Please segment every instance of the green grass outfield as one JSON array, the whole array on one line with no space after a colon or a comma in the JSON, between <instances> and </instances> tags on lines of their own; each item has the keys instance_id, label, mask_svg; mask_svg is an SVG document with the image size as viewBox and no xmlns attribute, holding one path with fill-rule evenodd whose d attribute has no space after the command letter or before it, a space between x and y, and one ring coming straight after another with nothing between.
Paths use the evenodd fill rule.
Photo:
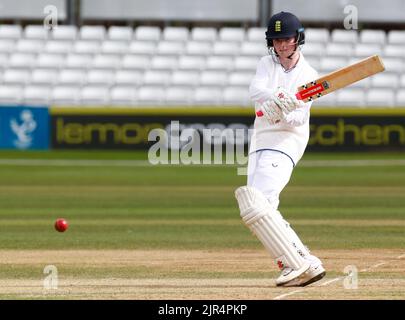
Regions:
<instances>
[{"instance_id":1,"label":"green grass outfield","mask_svg":"<svg viewBox=\"0 0 405 320\"><path fill-rule=\"evenodd\" d=\"M108 160L145 160L147 154L136 152L92 152L86 151L22 152L2 151L0 155L0 161L11 159L50 159L35 165L27 161L23 163L0 162L0 249L220 249L253 249L261 246L241 222L233 192L237 187L245 184L246 176L237 176L236 166L147 166L109 165ZM294 172L291 181L282 194L280 210L308 246L315 249L404 248L405 204L405 164L396 164L395 160L405 160L405 154L322 154L308 153ZM53 166L51 159L80 159L107 160L103 165L79 165L73 161ZM57 217L65 217L70 223L70 229L64 233L57 233L52 226ZM371 164L350 165L347 160L394 160L375 166ZM347 166L326 166L313 160L333 160Z\"/></svg>"}]
</instances>

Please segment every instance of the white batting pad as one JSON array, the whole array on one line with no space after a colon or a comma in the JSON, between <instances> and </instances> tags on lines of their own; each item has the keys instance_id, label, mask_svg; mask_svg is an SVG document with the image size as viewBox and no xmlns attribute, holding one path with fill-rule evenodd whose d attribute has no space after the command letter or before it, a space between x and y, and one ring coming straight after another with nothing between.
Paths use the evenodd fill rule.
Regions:
<instances>
[{"instance_id":1,"label":"white batting pad","mask_svg":"<svg viewBox=\"0 0 405 320\"><path fill-rule=\"evenodd\" d=\"M275 211L282 224L285 225L287 234L288 234L288 237L292 242L297 251L301 254L300 255L305 257L310 256L310 252L308 248L303 244L301 240L293 229L290 225L282 216L279 211Z\"/></svg>"},{"instance_id":2,"label":"white batting pad","mask_svg":"<svg viewBox=\"0 0 405 320\"><path fill-rule=\"evenodd\" d=\"M297 251L292 242L286 229L286 225L281 220L278 212L272 208L265 197L258 189L246 186L238 188L235 192L235 196L238 202L242 219L249 228L258 238L272 257L278 264L282 263L284 267L289 267L296 271L291 274L286 280L296 277L300 274L308 269L310 265Z\"/></svg>"}]
</instances>

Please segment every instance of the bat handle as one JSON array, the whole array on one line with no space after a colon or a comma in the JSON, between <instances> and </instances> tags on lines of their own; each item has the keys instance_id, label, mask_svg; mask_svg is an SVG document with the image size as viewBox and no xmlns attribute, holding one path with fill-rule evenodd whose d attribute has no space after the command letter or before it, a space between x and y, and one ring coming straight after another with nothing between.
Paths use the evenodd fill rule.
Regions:
<instances>
[{"instance_id":1,"label":"bat handle","mask_svg":"<svg viewBox=\"0 0 405 320\"><path fill-rule=\"evenodd\" d=\"M259 109L256 113L257 118L258 117L262 117L264 115L262 111L260 110ZM299 92L298 91L295 95L298 100L302 100L302 98Z\"/></svg>"}]
</instances>

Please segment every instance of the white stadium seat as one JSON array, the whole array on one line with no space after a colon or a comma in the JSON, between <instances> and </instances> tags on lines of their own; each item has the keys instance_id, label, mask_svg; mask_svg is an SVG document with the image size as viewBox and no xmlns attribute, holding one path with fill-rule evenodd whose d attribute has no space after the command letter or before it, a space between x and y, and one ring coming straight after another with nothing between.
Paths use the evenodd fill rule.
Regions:
<instances>
[{"instance_id":1,"label":"white stadium seat","mask_svg":"<svg viewBox=\"0 0 405 320\"><path fill-rule=\"evenodd\" d=\"M25 104L34 105L48 105L50 101L51 93L51 89L50 87L38 86L27 86L24 88L23 95L23 101Z\"/></svg>"},{"instance_id":2,"label":"white stadium seat","mask_svg":"<svg viewBox=\"0 0 405 320\"><path fill-rule=\"evenodd\" d=\"M188 28L184 27L166 27L163 31L163 40L170 41L182 41L184 42L188 40L189 36L189 32Z\"/></svg>"},{"instance_id":3,"label":"white stadium seat","mask_svg":"<svg viewBox=\"0 0 405 320\"><path fill-rule=\"evenodd\" d=\"M179 58L178 63L178 69L183 70L202 70L206 68L206 62L207 64L206 58L199 56L190 56L184 55Z\"/></svg>"},{"instance_id":4,"label":"white stadium seat","mask_svg":"<svg viewBox=\"0 0 405 320\"><path fill-rule=\"evenodd\" d=\"M8 62L9 66L15 68L32 68L36 63L36 55L34 54L20 53L15 53L10 55Z\"/></svg>"},{"instance_id":5,"label":"white stadium seat","mask_svg":"<svg viewBox=\"0 0 405 320\"><path fill-rule=\"evenodd\" d=\"M117 41L107 40L102 43L101 48L101 52L105 54L124 54L128 52L129 50L129 46L127 42L123 41Z\"/></svg>"},{"instance_id":6,"label":"white stadium seat","mask_svg":"<svg viewBox=\"0 0 405 320\"><path fill-rule=\"evenodd\" d=\"M159 27L149 26L140 26L135 29L134 35L134 39L138 40L149 41L153 41L158 42L161 38L161 31Z\"/></svg>"},{"instance_id":7,"label":"white stadium seat","mask_svg":"<svg viewBox=\"0 0 405 320\"><path fill-rule=\"evenodd\" d=\"M143 77L143 73L139 71L127 70L122 69L117 71L116 70L114 81L116 85L130 85L135 86L139 85L142 81Z\"/></svg>"},{"instance_id":8,"label":"white stadium seat","mask_svg":"<svg viewBox=\"0 0 405 320\"><path fill-rule=\"evenodd\" d=\"M405 74L402 74L400 77L399 85L400 87L405 89Z\"/></svg>"},{"instance_id":9,"label":"white stadium seat","mask_svg":"<svg viewBox=\"0 0 405 320\"><path fill-rule=\"evenodd\" d=\"M360 88L364 90L368 89L370 87L371 83L371 82L370 78L365 78L350 85L351 88Z\"/></svg>"},{"instance_id":10,"label":"white stadium seat","mask_svg":"<svg viewBox=\"0 0 405 320\"><path fill-rule=\"evenodd\" d=\"M213 49L213 46L211 42L192 41L188 41L186 45L185 52L188 55L203 55L207 56L211 54Z\"/></svg>"},{"instance_id":11,"label":"white stadium seat","mask_svg":"<svg viewBox=\"0 0 405 320\"><path fill-rule=\"evenodd\" d=\"M399 85L399 78L397 74L389 73L383 72L385 73L380 73L373 76L370 81L371 81L371 87L376 88L397 88Z\"/></svg>"},{"instance_id":12,"label":"white stadium seat","mask_svg":"<svg viewBox=\"0 0 405 320\"><path fill-rule=\"evenodd\" d=\"M170 79L170 83L171 85L180 86L195 86L199 84L199 72L195 71L194 71L175 70L172 74Z\"/></svg>"},{"instance_id":13,"label":"white stadium seat","mask_svg":"<svg viewBox=\"0 0 405 320\"><path fill-rule=\"evenodd\" d=\"M264 56L268 54L268 50L264 42L245 42L241 45L239 54L243 56L251 56L260 57Z\"/></svg>"},{"instance_id":14,"label":"white stadium seat","mask_svg":"<svg viewBox=\"0 0 405 320\"><path fill-rule=\"evenodd\" d=\"M61 70L58 77L58 84L63 85L81 85L85 83L86 81L86 73L84 70L64 69L66 70Z\"/></svg>"},{"instance_id":15,"label":"white stadium seat","mask_svg":"<svg viewBox=\"0 0 405 320\"><path fill-rule=\"evenodd\" d=\"M380 107L393 106L395 101L395 97L394 90L384 89L372 89L367 92L366 99L366 105L372 107Z\"/></svg>"},{"instance_id":16,"label":"white stadium seat","mask_svg":"<svg viewBox=\"0 0 405 320\"><path fill-rule=\"evenodd\" d=\"M386 41L386 33L382 30L362 30L360 33L360 42L363 43L370 43L375 44L384 45Z\"/></svg>"},{"instance_id":17,"label":"white stadium seat","mask_svg":"<svg viewBox=\"0 0 405 320\"><path fill-rule=\"evenodd\" d=\"M250 105L250 102L249 91L247 87L244 90L239 87L226 87L223 92L223 96L222 100L225 105L240 105L245 106Z\"/></svg>"},{"instance_id":18,"label":"white stadium seat","mask_svg":"<svg viewBox=\"0 0 405 320\"><path fill-rule=\"evenodd\" d=\"M234 66L234 61L232 57L224 56L209 56L206 61L206 69L209 70L220 70L227 71L231 70Z\"/></svg>"},{"instance_id":19,"label":"white stadium seat","mask_svg":"<svg viewBox=\"0 0 405 320\"><path fill-rule=\"evenodd\" d=\"M382 54L382 50L380 45L378 44L358 43L355 47L354 52L354 56L358 57L360 59L373 55L377 54L380 55Z\"/></svg>"},{"instance_id":20,"label":"white stadium seat","mask_svg":"<svg viewBox=\"0 0 405 320\"><path fill-rule=\"evenodd\" d=\"M80 39L87 40L92 40L101 41L105 39L106 35L106 31L105 27L100 25L96 26L91 26L85 25L80 28L79 35Z\"/></svg>"},{"instance_id":21,"label":"white stadium seat","mask_svg":"<svg viewBox=\"0 0 405 320\"><path fill-rule=\"evenodd\" d=\"M112 26L108 28L107 36L109 40L118 41L130 41L132 38L133 34L133 30L131 27L121 26Z\"/></svg>"},{"instance_id":22,"label":"white stadium seat","mask_svg":"<svg viewBox=\"0 0 405 320\"><path fill-rule=\"evenodd\" d=\"M182 105L186 105L190 104L192 97L193 93L193 89L181 86L182 87L168 87L165 92L166 96L165 95L165 100L168 105L175 105L179 104Z\"/></svg>"},{"instance_id":23,"label":"white stadium seat","mask_svg":"<svg viewBox=\"0 0 405 320\"><path fill-rule=\"evenodd\" d=\"M331 40L334 44L335 43L357 44L359 36L357 31L355 30L338 29L334 29L331 33Z\"/></svg>"},{"instance_id":24,"label":"white stadium seat","mask_svg":"<svg viewBox=\"0 0 405 320\"><path fill-rule=\"evenodd\" d=\"M218 33L216 29L211 27L212 28L208 28L196 27L191 30L191 40L196 41L208 42L212 42L216 41L218 37Z\"/></svg>"},{"instance_id":25,"label":"white stadium seat","mask_svg":"<svg viewBox=\"0 0 405 320\"><path fill-rule=\"evenodd\" d=\"M333 107L337 106L337 92L334 92L324 96L319 99L314 100L313 105L310 107L312 108L320 106L325 107Z\"/></svg>"},{"instance_id":26,"label":"white stadium seat","mask_svg":"<svg viewBox=\"0 0 405 320\"><path fill-rule=\"evenodd\" d=\"M138 96L137 98L140 105L144 104L147 105L162 105L165 99L165 91L162 87L156 86L144 86L139 88L138 92Z\"/></svg>"},{"instance_id":27,"label":"white stadium seat","mask_svg":"<svg viewBox=\"0 0 405 320\"><path fill-rule=\"evenodd\" d=\"M72 40L70 41L76 40L78 31L77 32L77 27L73 25L59 25L59 26L51 31L51 35L50 37L56 40Z\"/></svg>"},{"instance_id":28,"label":"white stadium seat","mask_svg":"<svg viewBox=\"0 0 405 320\"><path fill-rule=\"evenodd\" d=\"M306 42L311 43L315 42L322 43L326 43L329 41L330 35L328 30L327 29L317 28L306 28L305 30L305 34Z\"/></svg>"},{"instance_id":29,"label":"white stadium seat","mask_svg":"<svg viewBox=\"0 0 405 320\"><path fill-rule=\"evenodd\" d=\"M58 77L59 73L57 70L49 69L40 69L36 68L36 69L32 71L30 82L30 83L34 85L51 86L58 81Z\"/></svg>"},{"instance_id":30,"label":"white stadium seat","mask_svg":"<svg viewBox=\"0 0 405 320\"><path fill-rule=\"evenodd\" d=\"M256 57L251 57L239 56L241 57L236 57L234 60L234 70L237 71L241 71L243 70L250 71L254 72L256 70L259 59Z\"/></svg>"},{"instance_id":31,"label":"white stadium seat","mask_svg":"<svg viewBox=\"0 0 405 320\"><path fill-rule=\"evenodd\" d=\"M348 59L347 65L351 65L359 62L368 57L365 56L363 57L356 57Z\"/></svg>"},{"instance_id":32,"label":"white stadium seat","mask_svg":"<svg viewBox=\"0 0 405 320\"><path fill-rule=\"evenodd\" d=\"M245 29L243 28L229 27L224 27L219 30L219 40L224 41L232 41L241 42L245 40Z\"/></svg>"},{"instance_id":33,"label":"white stadium seat","mask_svg":"<svg viewBox=\"0 0 405 320\"><path fill-rule=\"evenodd\" d=\"M164 55L177 55L175 56L182 54L184 51L185 47L183 42L169 41L162 41L158 43L157 50L157 54Z\"/></svg>"},{"instance_id":34,"label":"white stadium seat","mask_svg":"<svg viewBox=\"0 0 405 320\"><path fill-rule=\"evenodd\" d=\"M115 72L106 70L89 70L87 73L86 79L86 83L89 85L99 85L110 86L114 81L115 76Z\"/></svg>"},{"instance_id":35,"label":"white stadium seat","mask_svg":"<svg viewBox=\"0 0 405 320\"><path fill-rule=\"evenodd\" d=\"M116 105L131 105L135 104L137 92L135 88L131 86L116 86L110 90L110 100L111 104Z\"/></svg>"},{"instance_id":36,"label":"white stadium seat","mask_svg":"<svg viewBox=\"0 0 405 320\"><path fill-rule=\"evenodd\" d=\"M24 38L29 39L47 40L49 33L48 29L44 28L45 27L41 24L42 25L27 25L24 30Z\"/></svg>"},{"instance_id":37,"label":"white stadium seat","mask_svg":"<svg viewBox=\"0 0 405 320\"><path fill-rule=\"evenodd\" d=\"M105 105L109 103L109 96L110 96L108 87L100 86L86 86L81 89L80 94L80 103L84 105Z\"/></svg>"},{"instance_id":38,"label":"white stadium seat","mask_svg":"<svg viewBox=\"0 0 405 320\"><path fill-rule=\"evenodd\" d=\"M127 69L132 70L130 69L139 70L144 70L149 68L150 66L150 60L149 56L142 55L138 55L126 54L122 59L121 69Z\"/></svg>"},{"instance_id":39,"label":"white stadium seat","mask_svg":"<svg viewBox=\"0 0 405 320\"><path fill-rule=\"evenodd\" d=\"M17 40L21 38L22 38L23 31L21 26L19 25L12 25L2 24L4 25L0 25L0 39L13 39Z\"/></svg>"},{"instance_id":40,"label":"white stadium seat","mask_svg":"<svg viewBox=\"0 0 405 320\"><path fill-rule=\"evenodd\" d=\"M177 57L172 56L168 56L162 55L164 56L155 55L151 60L151 68L157 70L171 70L176 69L178 62L178 61Z\"/></svg>"},{"instance_id":41,"label":"white stadium seat","mask_svg":"<svg viewBox=\"0 0 405 320\"><path fill-rule=\"evenodd\" d=\"M45 44L44 48L44 52L49 53L54 53L67 54L73 51L73 42L64 40L48 40Z\"/></svg>"},{"instance_id":42,"label":"white stadium seat","mask_svg":"<svg viewBox=\"0 0 405 320\"><path fill-rule=\"evenodd\" d=\"M4 53L8 54L14 52L17 44L17 42L13 40L7 39L0 39L0 53Z\"/></svg>"},{"instance_id":43,"label":"white stadium seat","mask_svg":"<svg viewBox=\"0 0 405 320\"><path fill-rule=\"evenodd\" d=\"M22 86L10 85L0 85L0 103L3 104L17 104L21 103L22 99L22 93L23 91Z\"/></svg>"},{"instance_id":44,"label":"white stadium seat","mask_svg":"<svg viewBox=\"0 0 405 320\"><path fill-rule=\"evenodd\" d=\"M214 104L212 105L218 104L222 102L222 90L220 89L215 88L211 87L197 87L194 92L193 97L193 103L197 105L209 105Z\"/></svg>"},{"instance_id":45,"label":"white stadium seat","mask_svg":"<svg viewBox=\"0 0 405 320\"><path fill-rule=\"evenodd\" d=\"M337 92L336 91L337 97L337 104L340 106L364 106L365 104L365 94L364 90L356 88L350 89L352 88L346 88L345 90L341 90Z\"/></svg>"},{"instance_id":46,"label":"white stadium seat","mask_svg":"<svg viewBox=\"0 0 405 320\"><path fill-rule=\"evenodd\" d=\"M321 71L325 73L329 73L330 72L346 66L347 66L347 59L343 58L335 58L325 57L321 59L320 66Z\"/></svg>"},{"instance_id":47,"label":"white stadium seat","mask_svg":"<svg viewBox=\"0 0 405 320\"><path fill-rule=\"evenodd\" d=\"M57 81L59 85L83 85L86 81L86 72L83 70L67 69L63 69L65 70L61 70L58 76L58 81Z\"/></svg>"},{"instance_id":48,"label":"white stadium seat","mask_svg":"<svg viewBox=\"0 0 405 320\"><path fill-rule=\"evenodd\" d=\"M157 46L155 42L147 41L141 41L135 40L129 44L129 52L133 54L146 55L152 55L156 52Z\"/></svg>"},{"instance_id":49,"label":"white stadium seat","mask_svg":"<svg viewBox=\"0 0 405 320\"><path fill-rule=\"evenodd\" d=\"M51 99L52 104L63 105L77 105L79 102L80 92L80 88L76 86L56 86L52 88Z\"/></svg>"},{"instance_id":50,"label":"white stadium seat","mask_svg":"<svg viewBox=\"0 0 405 320\"><path fill-rule=\"evenodd\" d=\"M266 44L265 33L267 30L267 28L252 27L248 29L246 34L247 40L253 42L260 43L263 45L265 45Z\"/></svg>"},{"instance_id":51,"label":"white stadium seat","mask_svg":"<svg viewBox=\"0 0 405 320\"><path fill-rule=\"evenodd\" d=\"M402 90L397 91L396 96L396 105L403 107L405 107L405 89L400 89Z\"/></svg>"},{"instance_id":52,"label":"white stadium seat","mask_svg":"<svg viewBox=\"0 0 405 320\"><path fill-rule=\"evenodd\" d=\"M165 71L146 70L144 74L143 79L143 84L148 85L153 85L166 86L169 82L171 73L167 71Z\"/></svg>"},{"instance_id":53,"label":"white stadium seat","mask_svg":"<svg viewBox=\"0 0 405 320\"><path fill-rule=\"evenodd\" d=\"M326 50L326 44L322 43L319 43L313 42L311 43L307 43L302 46L302 49L301 49L305 57L309 56L313 56L319 58L319 57L323 57Z\"/></svg>"},{"instance_id":54,"label":"white stadium seat","mask_svg":"<svg viewBox=\"0 0 405 320\"><path fill-rule=\"evenodd\" d=\"M226 72L210 71L202 71L200 75L199 84L205 86L210 86L219 87L223 86L227 83L228 77Z\"/></svg>"},{"instance_id":55,"label":"white stadium seat","mask_svg":"<svg viewBox=\"0 0 405 320\"><path fill-rule=\"evenodd\" d=\"M6 69L3 74L2 79L3 77L3 83L8 84L24 85L30 81L31 74L29 70L25 69Z\"/></svg>"},{"instance_id":56,"label":"white stadium seat","mask_svg":"<svg viewBox=\"0 0 405 320\"><path fill-rule=\"evenodd\" d=\"M229 42L218 41L213 44L212 53L215 55L225 55L230 56L239 54L240 46L241 45L237 42L233 42L227 41Z\"/></svg>"},{"instance_id":57,"label":"white stadium seat","mask_svg":"<svg viewBox=\"0 0 405 320\"><path fill-rule=\"evenodd\" d=\"M388 42L389 44L398 45L405 45L405 30L392 30L388 32Z\"/></svg>"},{"instance_id":58,"label":"white stadium seat","mask_svg":"<svg viewBox=\"0 0 405 320\"><path fill-rule=\"evenodd\" d=\"M340 44L335 43L331 43L327 45L326 49L326 53L328 57L348 57L352 56L353 52L353 48L351 44L347 44L339 43Z\"/></svg>"},{"instance_id":59,"label":"white stadium seat","mask_svg":"<svg viewBox=\"0 0 405 320\"><path fill-rule=\"evenodd\" d=\"M405 44L403 45L388 45L384 47L384 57L393 58L400 58L404 57L405 49Z\"/></svg>"},{"instance_id":60,"label":"white stadium seat","mask_svg":"<svg viewBox=\"0 0 405 320\"><path fill-rule=\"evenodd\" d=\"M96 41L80 40L79 40L74 43L74 49L73 49L75 53L86 54L96 54L100 52L101 46L100 42Z\"/></svg>"},{"instance_id":61,"label":"white stadium seat","mask_svg":"<svg viewBox=\"0 0 405 320\"><path fill-rule=\"evenodd\" d=\"M320 69L320 57L318 57L310 55L305 55L305 58L312 68L313 68L317 71L321 70Z\"/></svg>"},{"instance_id":62,"label":"white stadium seat","mask_svg":"<svg viewBox=\"0 0 405 320\"><path fill-rule=\"evenodd\" d=\"M92 55L76 54L68 54L66 58L64 67L66 68L77 69L87 69L90 65L93 60Z\"/></svg>"},{"instance_id":63,"label":"white stadium seat","mask_svg":"<svg viewBox=\"0 0 405 320\"><path fill-rule=\"evenodd\" d=\"M250 84L255 74L254 72L238 71L234 71L229 74L228 80L228 84L231 86L236 86L249 87Z\"/></svg>"},{"instance_id":64,"label":"white stadium seat","mask_svg":"<svg viewBox=\"0 0 405 320\"><path fill-rule=\"evenodd\" d=\"M52 68L57 69L65 65L65 55L60 54L56 54L42 53L43 54L39 54L37 58L36 67L41 68Z\"/></svg>"},{"instance_id":65,"label":"white stadium seat","mask_svg":"<svg viewBox=\"0 0 405 320\"><path fill-rule=\"evenodd\" d=\"M99 54L95 56L94 57L91 66L96 69L117 69L121 64L121 57L118 55Z\"/></svg>"},{"instance_id":66,"label":"white stadium seat","mask_svg":"<svg viewBox=\"0 0 405 320\"><path fill-rule=\"evenodd\" d=\"M387 72L398 73L402 73L404 69L404 63L402 59L398 58L384 58L383 61L385 67L385 71Z\"/></svg>"}]
</instances>

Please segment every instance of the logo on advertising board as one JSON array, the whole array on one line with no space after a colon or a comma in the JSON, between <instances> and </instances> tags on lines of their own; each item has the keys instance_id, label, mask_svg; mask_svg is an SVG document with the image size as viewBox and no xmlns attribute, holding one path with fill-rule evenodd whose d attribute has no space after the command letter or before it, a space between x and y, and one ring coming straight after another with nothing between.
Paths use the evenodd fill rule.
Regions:
<instances>
[{"instance_id":1,"label":"logo on advertising board","mask_svg":"<svg viewBox=\"0 0 405 320\"><path fill-rule=\"evenodd\" d=\"M13 142L14 146L19 149L26 149L32 146L33 140L33 135L37 127L37 123L34 118L33 113L29 110L22 110L19 116L20 119L10 118L10 127L13 132L16 136Z\"/></svg>"},{"instance_id":2,"label":"logo on advertising board","mask_svg":"<svg viewBox=\"0 0 405 320\"><path fill-rule=\"evenodd\" d=\"M49 149L49 117L47 108L13 107L0 107L0 148L25 150L26 149Z\"/></svg>"}]
</instances>

